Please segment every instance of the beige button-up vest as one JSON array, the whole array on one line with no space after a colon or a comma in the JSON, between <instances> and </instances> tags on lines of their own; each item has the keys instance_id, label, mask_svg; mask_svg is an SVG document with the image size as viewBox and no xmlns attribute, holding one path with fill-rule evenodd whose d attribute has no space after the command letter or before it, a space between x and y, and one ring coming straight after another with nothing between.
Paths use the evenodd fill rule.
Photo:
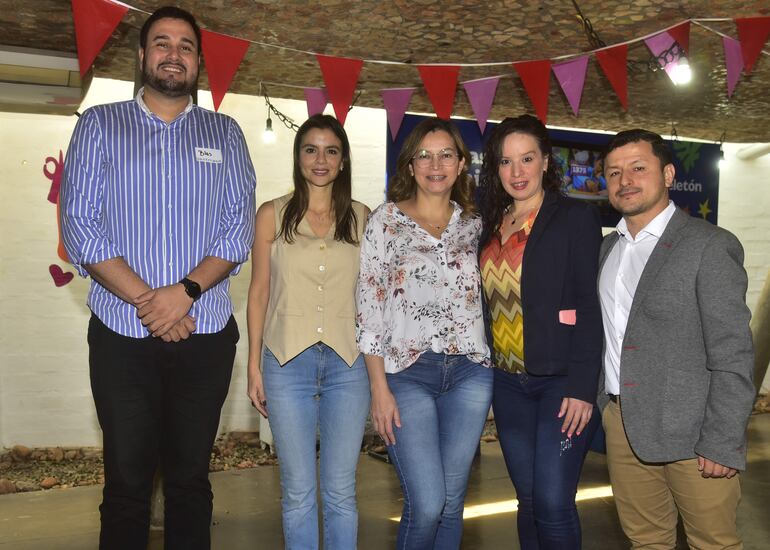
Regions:
<instances>
[{"instance_id":1,"label":"beige button-up vest","mask_svg":"<svg viewBox=\"0 0 770 550\"><path fill-rule=\"evenodd\" d=\"M355 341L355 287L359 271L359 246L334 240L334 223L323 238L317 237L303 218L290 245L280 238L271 244L270 293L266 315L263 341L282 366L310 346L320 341L332 348L348 365L352 365L359 353ZM274 199L276 233L280 229L286 204L290 198L290 194ZM364 204L353 202L353 208L358 220L357 239L361 239L365 223Z\"/></svg>"}]
</instances>

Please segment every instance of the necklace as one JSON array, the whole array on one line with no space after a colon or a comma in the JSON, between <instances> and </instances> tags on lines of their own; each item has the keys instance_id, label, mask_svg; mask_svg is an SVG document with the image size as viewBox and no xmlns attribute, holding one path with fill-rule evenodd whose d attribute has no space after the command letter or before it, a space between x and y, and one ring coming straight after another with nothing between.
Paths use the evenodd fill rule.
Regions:
<instances>
[{"instance_id":1,"label":"necklace","mask_svg":"<svg viewBox=\"0 0 770 550\"><path fill-rule=\"evenodd\" d=\"M427 226L436 230L441 230L448 225L448 220L444 222L437 224L431 222L421 216L417 218L422 224L427 225ZM451 213L449 217L451 218Z\"/></svg>"},{"instance_id":2,"label":"necklace","mask_svg":"<svg viewBox=\"0 0 770 550\"><path fill-rule=\"evenodd\" d=\"M504 210L504 216L511 214L511 220L510 225L515 225L518 218L519 219L525 218L533 212L538 211L542 203L542 197L537 205L528 209L524 210L517 216L510 210L515 207L515 202L510 203Z\"/></svg>"},{"instance_id":3,"label":"necklace","mask_svg":"<svg viewBox=\"0 0 770 550\"><path fill-rule=\"evenodd\" d=\"M514 205L514 203L510 203L505 209L504 212L504 216L511 214L511 219L510 225L515 225L516 221L516 216L512 213L511 213L511 209Z\"/></svg>"}]
</instances>

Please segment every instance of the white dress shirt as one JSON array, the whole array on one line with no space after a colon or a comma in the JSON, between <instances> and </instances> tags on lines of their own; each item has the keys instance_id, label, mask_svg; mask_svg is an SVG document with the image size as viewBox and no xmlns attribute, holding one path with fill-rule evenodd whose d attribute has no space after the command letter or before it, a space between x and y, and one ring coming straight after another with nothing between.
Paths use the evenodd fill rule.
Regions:
<instances>
[{"instance_id":1,"label":"white dress shirt","mask_svg":"<svg viewBox=\"0 0 770 550\"><path fill-rule=\"evenodd\" d=\"M670 200L668 206L633 237L629 233L625 219L621 219L616 228L620 238L609 253L600 273L599 291L602 312L605 341L604 370L605 374L605 392L616 395L621 394L619 383L621 351L629 315L638 283L648 260L675 211L676 207Z\"/></svg>"}]
</instances>

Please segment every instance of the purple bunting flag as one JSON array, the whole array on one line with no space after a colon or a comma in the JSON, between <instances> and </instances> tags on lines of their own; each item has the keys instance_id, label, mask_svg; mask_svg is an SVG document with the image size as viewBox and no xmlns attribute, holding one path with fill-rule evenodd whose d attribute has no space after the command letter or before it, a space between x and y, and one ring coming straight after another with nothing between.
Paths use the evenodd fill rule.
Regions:
<instances>
[{"instance_id":1,"label":"purple bunting flag","mask_svg":"<svg viewBox=\"0 0 770 550\"><path fill-rule=\"evenodd\" d=\"M730 37L723 37L723 46L724 50L727 75L728 97L732 96L743 69L744 65L740 42Z\"/></svg>"},{"instance_id":2,"label":"purple bunting flag","mask_svg":"<svg viewBox=\"0 0 770 550\"><path fill-rule=\"evenodd\" d=\"M578 116L579 110L586 74L588 60L588 56L583 56L561 63L553 65L552 69L570 105L575 116Z\"/></svg>"},{"instance_id":3,"label":"purple bunting flag","mask_svg":"<svg viewBox=\"0 0 770 550\"><path fill-rule=\"evenodd\" d=\"M499 81L501 77L490 77L466 82L462 83L477 120L477 122L482 135L484 132Z\"/></svg>"},{"instance_id":4,"label":"purple bunting flag","mask_svg":"<svg viewBox=\"0 0 770 550\"><path fill-rule=\"evenodd\" d=\"M328 102L328 97L324 88L304 88L304 92L306 100L308 115L309 117L323 112Z\"/></svg>"},{"instance_id":5,"label":"purple bunting flag","mask_svg":"<svg viewBox=\"0 0 770 550\"><path fill-rule=\"evenodd\" d=\"M381 94L384 106L386 110L389 128L390 128L392 139L395 140L412 95L416 88L394 88L392 89L382 89Z\"/></svg>"},{"instance_id":6,"label":"purple bunting flag","mask_svg":"<svg viewBox=\"0 0 770 550\"><path fill-rule=\"evenodd\" d=\"M653 56L656 56L658 62L671 79L671 73L678 65L680 59L673 59L669 60L658 58L659 55L665 51L670 49L676 40L667 32L662 32L644 40L645 43Z\"/></svg>"}]
</instances>

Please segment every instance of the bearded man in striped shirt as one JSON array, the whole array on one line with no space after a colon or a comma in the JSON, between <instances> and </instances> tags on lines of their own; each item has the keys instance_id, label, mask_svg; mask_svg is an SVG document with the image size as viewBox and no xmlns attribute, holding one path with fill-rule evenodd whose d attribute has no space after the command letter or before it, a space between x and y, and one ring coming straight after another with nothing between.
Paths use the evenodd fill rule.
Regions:
<instances>
[{"instance_id":1,"label":"bearded man in striped shirt","mask_svg":"<svg viewBox=\"0 0 770 550\"><path fill-rule=\"evenodd\" d=\"M152 479L159 464L162 470L165 494L165 548L209 548L212 496L208 475L209 457L231 376L238 332L229 295L229 278L247 258L254 236L254 172L242 131L233 119L197 107L189 94L196 88L200 61L200 31L191 13L169 6L152 13L141 30L139 55L145 83L134 100L93 107L85 112L76 125L66 159L60 206L63 240L70 259L81 275L92 277L87 303L92 312L88 333L91 385L104 443L105 484L101 514L100 549L143 549L147 546Z\"/></svg>"}]
</instances>

